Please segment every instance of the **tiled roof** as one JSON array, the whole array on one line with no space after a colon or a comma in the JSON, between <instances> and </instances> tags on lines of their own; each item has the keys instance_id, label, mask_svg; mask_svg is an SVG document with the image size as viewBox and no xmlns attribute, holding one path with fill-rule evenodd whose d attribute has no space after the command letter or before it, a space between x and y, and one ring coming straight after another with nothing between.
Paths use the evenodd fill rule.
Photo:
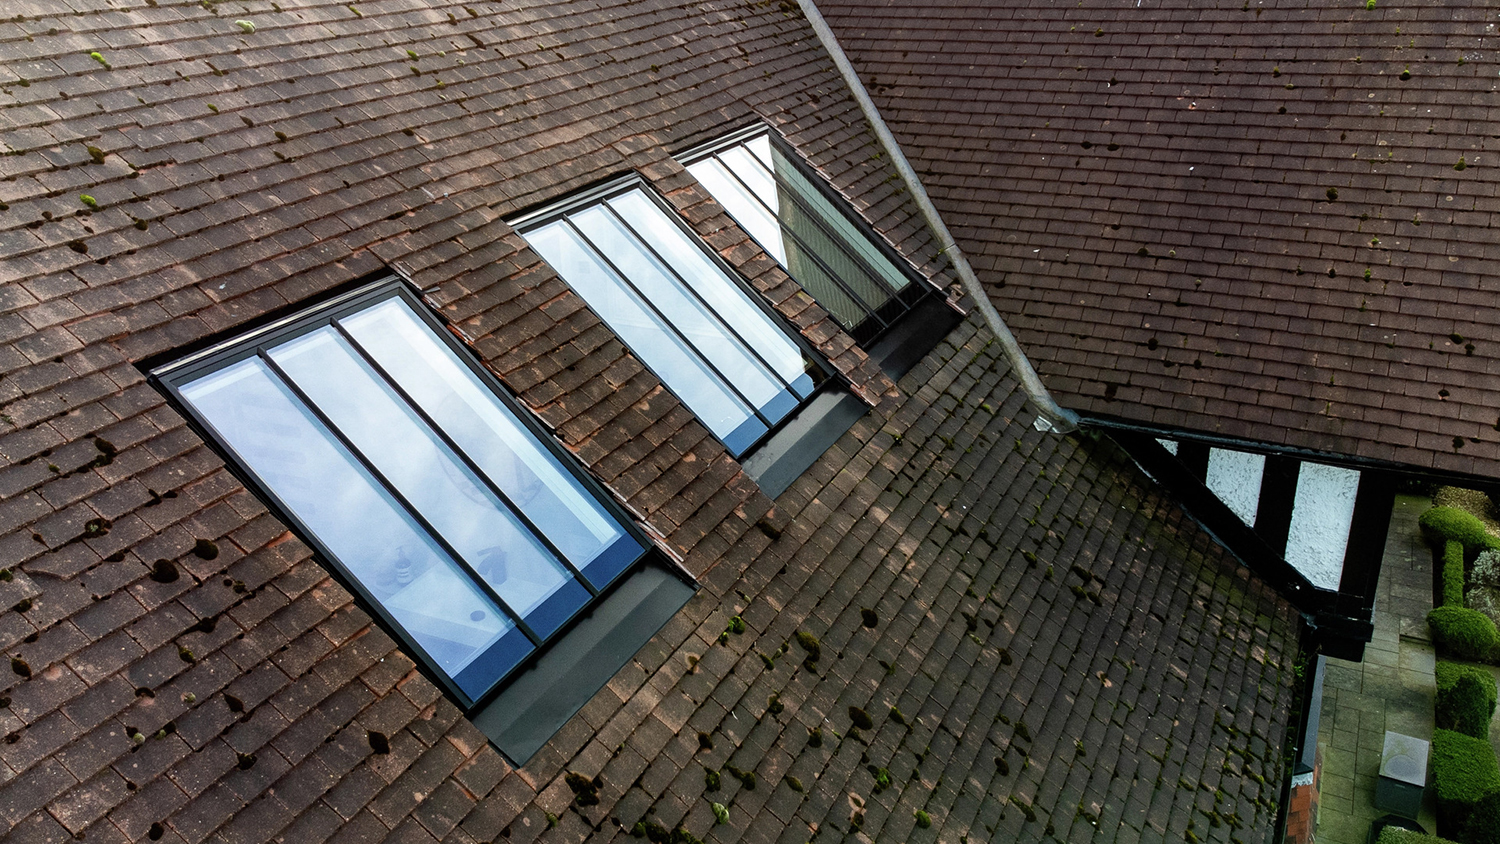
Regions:
<instances>
[{"instance_id":1,"label":"tiled roof","mask_svg":"<svg viewBox=\"0 0 1500 844\"><path fill-rule=\"evenodd\" d=\"M966 3L829 0L819 5L1027 353L1064 405L1091 414L1487 476L1500 469L1500 275L1494 270L1500 247L1492 224L1500 151L1495 119L1494 9L1480 2L1200 2Z\"/></svg>"},{"instance_id":2,"label":"tiled roof","mask_svg":"<svg viewBox=\"0 0 1500 844\"><path fill-rule=\"evenodd\" d=\"M687 178L667 153L758 115L780 127L908 254L930 264L931 246L803 21L781 4L379 2L82 0L63 15L52 4L8 2L0 42L0 380L0 643L12 666L0 679L0 837L7 842L514 841L623 837L639 821L719 840L809 840L815 828L845 833L861 801L866 835L887 840L982 834L1130 840L1160 836L1266 840L1273 824L1300 622L1284 601L1242 570L1104 440L1045 438L1031 430L985 336L969 323L896 387ZM389 266L413 276L436 309L706 587L529 765L513 770L145 382L135 364ZM775 504L501 220L515 210L635 168L825 353L875 409ZM706 792L705 765L723 772L720 791ZM729 806L729 825L713 827L712 801ZM717 643L735 613L747 629ZM850 706L872 718L856 738ZM753 791L728 766L756 773Z\"/></svg>"}]
</instances>

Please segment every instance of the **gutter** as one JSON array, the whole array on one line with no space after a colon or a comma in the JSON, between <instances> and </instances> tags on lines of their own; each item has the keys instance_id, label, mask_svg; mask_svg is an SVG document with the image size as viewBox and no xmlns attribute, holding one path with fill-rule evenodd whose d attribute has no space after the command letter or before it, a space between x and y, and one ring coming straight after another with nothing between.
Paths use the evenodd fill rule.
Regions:
<instances>
[{"instance_id":1,"label":"gutter","mask_svg":"<svg viewBox=\"0 0 1500 844\"><path fill-rule=\"evenodd\" d=\"M1034 425L1037 430L1065 434L1078 430L1078 415L1072 411L1060 407L1045 387L1014 336L984 291L971 266L944 223L917 175L881 116L833 33L812 0L798 0L798 5L851 91L884 150L890 157L905 185L915 200L926 223L936 238L941 253L950 261L967 293L974 301L987 326L1001 345L1003 353L1018 377L1022 389L1038 413Z\"/></svg>"}]
</instances>

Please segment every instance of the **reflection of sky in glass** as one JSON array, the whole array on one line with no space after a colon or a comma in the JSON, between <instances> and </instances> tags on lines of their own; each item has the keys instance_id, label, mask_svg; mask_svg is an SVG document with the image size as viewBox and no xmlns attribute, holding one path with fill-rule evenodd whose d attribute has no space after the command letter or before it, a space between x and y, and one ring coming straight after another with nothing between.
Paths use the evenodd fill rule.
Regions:
<instances>
[{"instance_id":1,"label":"reflection of sky in glass","mask_svg":"<svg viewBox=\"0 0 1500 844\"><path fill-rule=\"evenodd\" d=\"M774 188L769 198L752 196L717 158L709 157L689 165L688 170L729 213L742 228L783 265L787 263L780 225L770 210L777 207ZM762 175L761 181L766 181L763 170L756 168Z\"/></svg>"},{"instance_id":2,"label":"reflection of sky in glass","mask_svg":"<svg viewBox=\"0 0 1500 844\"><path fill-rule=\"evenodd\" d=\"M624 534L573 477L557 466L554 458L542 451L523 427L480 380L434 337L402 300L393 298L340 322L359 344L474 462L576 566L581 568Z\"/></svg>"},{"instance_id":3,"label":"reflection of sky in glass","mask_svg":"<svg viewBox=\"0 0 1500 844\"><path fill-rule=\"evenodd\" d=\"M854 224L772 144L768 135L759 135L694 162L687 167L733 218L845 327L856 327L890 299L892 292L907 288L911 277L897 268L864 230Z\"/></svg>"},{"instance_id":4,"label":"reflection of sky in glass","mask_svg":"<svg viewBox=\"0 0 1500 844\"><path fill-rule=\"evenodd\" d=\"M563 221L558 221L526 232L526 240L592 308L631 349L690 406L703 423L722 440L752 416L748 408L725 389L722 383L696 356L686 351L678 338L644 307Z\"/></svg>"},{"instance_id":5,"label":"reflection of sky in glass","mask_svg":"<svg viewBox=\"0 0 1500 844\"><path fill-rule=\"evenodd\" d=\"M663 269L605 208L596 206L576 214L573 219L589 240L620 273L629 279L679 333L756 407L766 404L780 392L782 387L736 338L696 299ZM791 342L783 334L782 343Z\"/></svg>"},{"instance_id":6,"label":"reflection of sky in glass","mask_svg":"<svg viewBox=\"0 0 1500 844\"><path fill-rule=\"evenodd\" d=\"M569 580L570 575L446 447L422 421L330 326L272 348L267 354L435 530L523 617Z\"/></svg>"},{"instance_id":7,"label":"reflection of sky in glass","mask_svg":"<svg viewBox=\"0 0 1500 844\"><path fill-rule=\"evenodd\" d=\"M476 655L514 626L503 614L412 521L258 359L250 358L181 387L182 397L201 414L233 451L399 623L445 672L456 674Z\"/></svg>"},{"instance_id":8,"label":"reflection of sky in glass","mask_svg":"<svg viewBox=\"0 0 1500 844\"><path fill-rule=\"evenodd\" d=\"M830 229L842 245L858 253L865 265L879 274L889 286L897 290L905 289L911 278L891 264L890 259L874 244L869 235L854 225L847 216L834 207L822 193L803 177L800 171L771 146L768 138L764 137L757 140L766 146L766 150L776 162L775 173Z\"/></svg>"},{"instance_id":9,"label":"reflection of sky in glass","mask_svg":"<svg viewBox=\"0 0 1500 844\"><path fill-rule=\"evenodd\" d=\"M800 348L764 311L753 303L747 294L682 233L658 206L638 191L632 191L609 201L640 237L666 261L686 283L693 288L725 323L733 327L786 383L796 382L806 371L808 364Z\"/></svg>"}]
</instances>

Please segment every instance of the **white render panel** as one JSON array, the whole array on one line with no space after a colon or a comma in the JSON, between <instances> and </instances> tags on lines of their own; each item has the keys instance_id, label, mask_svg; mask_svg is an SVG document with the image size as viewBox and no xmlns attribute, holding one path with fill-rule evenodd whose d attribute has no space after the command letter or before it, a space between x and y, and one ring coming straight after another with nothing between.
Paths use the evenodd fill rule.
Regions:
<instances>
[{"instance_id":1,"label":"white render panel","mask_svg":"<svg viewBox=\"0 0 1500 844\"><path fill-rule=\"evenodd\" d=\"M1162 439L1158 438L1157 442L1169 452L1175 456L1178 452L1178 444L1176 440Z\"/></svg>"},{"instance_id":2,"label":"white render panel","mask_svg":"<svg viewBox=\"0 0 1500 844\"><path fill-rule=\"evenodd\" d=\"M1300 466L1285 558L1316 586L1336 590L1339 585L1360 476L1359 471L1303 461Z\"/></svg>"},{"instance_id":3,"label":"white render panel","mask_svg":"<svg viewBox=\"0 0 1500 844\"><path fill-rule=\"evenodd\" d=\"M1248 526L1254 526L1265 463L1264 455L1226 449L1210 448L1205 485Z\"/></svg>"}]
</instances>

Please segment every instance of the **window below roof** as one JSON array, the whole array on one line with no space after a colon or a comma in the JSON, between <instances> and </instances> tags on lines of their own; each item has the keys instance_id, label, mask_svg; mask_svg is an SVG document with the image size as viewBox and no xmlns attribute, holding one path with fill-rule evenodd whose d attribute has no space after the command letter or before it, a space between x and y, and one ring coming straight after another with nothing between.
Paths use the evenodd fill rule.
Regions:
<instances>
[{"instance_id":1,"label":"window below roof","mask_svg":"<svg viewBox=\"0 0 1500 844\"><path fill-rule=\"evenodd\" d=\"M684 226L633 179L513 222L525 239L589 305L642 362L662 380L737 457L745 456L792 416L828 378L827 371L794 334L723 267Z\"/></svg>"},{"instance_id":2,"label":"window below roof","mask_svg":"<svg viewBox=\"0 0 1500 844\"><path fill-rule=\"evenodd\" d=\"M734 219L769 254L862 345L890 329L910 308L934 289L919 278L903 260L874 236L845 203L800 166L793 153L764 127L755 127L680 156L685 166Z\"/></svg>"},{"instance_id":3,"label":"window below roof","mask_svg":"<svg viewBox=\"0 0 1500 844\"><path fill-rule=\"evenodd\" d=\"M583 616L594 616L647 554L647 546L623 517L500 391L497 382L452 339L402 284L393 278L152 371L153 378L248 482L306 539L342 582L443 688L470 712L498 692L504 680L576 630ZM663 623L686 599L684 584L672 589L655 576L630 601L661 599L644 614ZM607 680L622 661L595 671L582 701ZM573 712L542 713L547 737ZM656 630L636 630L632 652ZM501 748L522 759L535 747ZM587 639L610 637L595 624Z\"/></svg>"}]
</instances>

